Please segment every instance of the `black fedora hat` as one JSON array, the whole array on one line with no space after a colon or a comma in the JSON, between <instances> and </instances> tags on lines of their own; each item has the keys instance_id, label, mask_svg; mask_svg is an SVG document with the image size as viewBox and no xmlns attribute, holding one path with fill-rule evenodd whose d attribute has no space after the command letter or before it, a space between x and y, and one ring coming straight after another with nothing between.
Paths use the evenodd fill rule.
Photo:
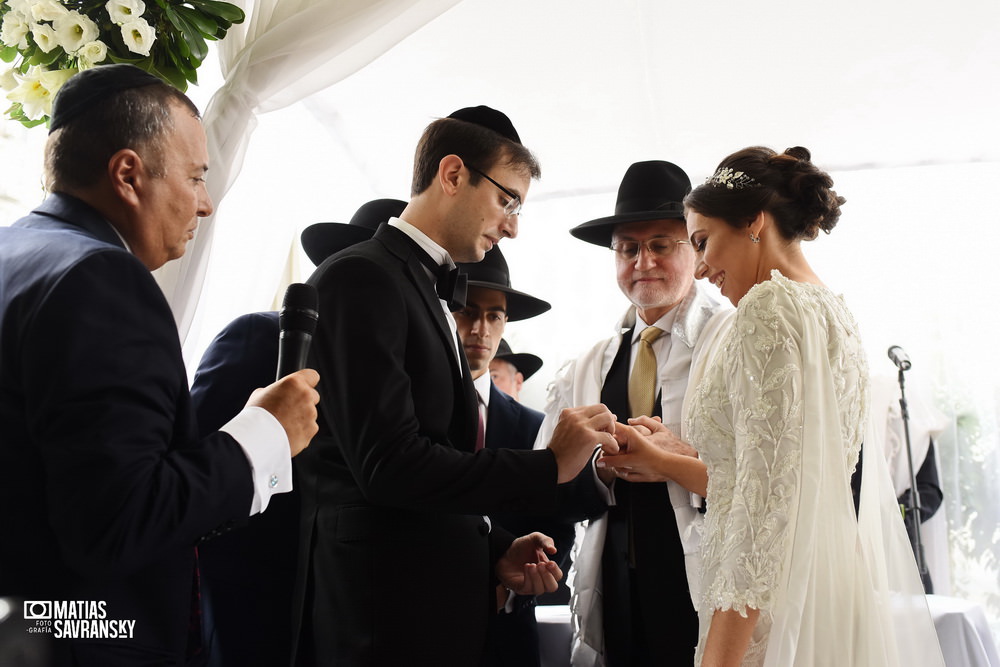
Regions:
<instances>
[{"instance_id":1,"label":"black fedora hat","mask_svg":"<svg viewBox=\"0 0 1000 667\"><path fill-rule=\"evenodd\" d=\"M550 310L551 306L548 302L511 288L508 265L498 246L494 247L486 253L482 261L471 263L459 263L458 268L468 276L468 287L479 287L497 290L505 293L507 300L507 315L509 321L525 320Z\"/></svg>"},{"instance_id":2,"label":"black fedora hat","mask_svg":"<svg viewBox=\"0 0 1000 667\"><path fill-rule=\"evenodd\" d=\"M654 160L634 163L628 168L619 188L614 215L585 222L571 229L570 233L575 237L587 242L607 247L611 245L614 228L620 224L665 219L683 220L683 198L691 191L691 182L686 173L678 166L666 161Z\"/></svg>"},{"instance_id":3,"label":"black fedora hat","mask_svg":"<svg viewBox=\"0 0 1000 667\"><path fill-rule=\"evenodd\" d=\"M526 353L513 353L509 345L505 339L501 339L498 349L494 359L505 361L512 364L522 375L524 380L526 380L539 370L543 364L543 360L534 354Z\"/></svg>"},{"instance_id":4,"label":"black fedora hat","mask_svg":"<svg viewBox=\"0 0 1000 667\"><path fill-rule=\"evenodd\" d=\"M311 261L318 266L328 257L343 249L372 237L380 224L400 215L407 205L404 201L393 199L376 199L362 205L348 223L323 222L311 225L303 230L300 237L303 248Z\"/></svg>"}]
</instances>

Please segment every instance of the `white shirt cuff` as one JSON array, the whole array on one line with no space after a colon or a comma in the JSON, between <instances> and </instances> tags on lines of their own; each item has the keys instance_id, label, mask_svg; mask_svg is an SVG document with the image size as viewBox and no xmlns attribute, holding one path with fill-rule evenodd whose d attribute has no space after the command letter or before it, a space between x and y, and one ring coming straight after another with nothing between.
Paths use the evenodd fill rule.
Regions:
<instances>
[{"instance_id":1,"label":"white shirt cuff","mask_svg":"<svg viewBox=\"0 0 1000 667\"><path fill-rule=\"evenodd\" d=\"M614 494L614 488L616 479L613 479L610 485L606 485L597 473L596 462L600 454L600 447L598 447L592 457L590 464L591 471L598 494L608 506L615 506L616 502Z\"/></svg>"},{"instance_id":2,"label":"white shirt cuff","mask_svg":"<svg viewBox=\"0 0 1000 667\"><path fill-rule=\"evenodd\" d=\"M507 599L504 605L503 610L506 614L514 614L514 602L517 595L511 590L507 588Z\"/></svg>"},{"instance_id":3,"label":"white shirt cuff","mask_svg":"<svg viewBox=\"0 0 1000 667\"><path fill-rule=\"evenodd\" d=\"M239 443L251 465L254 489L253 498L249 516L265 511L272 495L292 491L292 468L289 442L285 430L273 415L261 407L251 406L244 409L220 430L230 435Z\"/></svg>"}]
</instances>

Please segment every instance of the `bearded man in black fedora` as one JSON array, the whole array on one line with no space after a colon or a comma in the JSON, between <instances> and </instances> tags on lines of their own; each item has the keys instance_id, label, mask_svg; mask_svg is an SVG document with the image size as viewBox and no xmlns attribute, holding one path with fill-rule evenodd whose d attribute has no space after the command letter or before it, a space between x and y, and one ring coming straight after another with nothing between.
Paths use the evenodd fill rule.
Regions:
<instances>
[{"instance_id":1,"label":"bearded man in black fedora","mask_svg":"<svg viewBox=\"0 0 1000 667\"><path fill-rule=\"evenodd\" d=\"M542 445L561 409L600 400L621 419L645 416L641 423L656 431L652 416L679 433L682 405L700 334L721 306L694 282L696 255L687 238L682 202L691 184L683 169L663 160L631 164L621 182L614 215L579 224L570 233L578 239L609 248L614 257L619 287L633 305L615 325L616 333L561 369L550 387L545 419L536 446ZM574 482L566 511L576 519L590 519L585 535L575 556L572 607L574 616L573 665L617 667L639 665L693 665L698 625L688 581L697 581L696 565L699 509L688 491L674 483L634 483L627 480L628 472L600 468L595 460Z\"/></svg>"},{"instance_id":2,"label":"bearded man in black fedora","mask_svg":"<svg viewBox=\"0 0 1000 667\"><path fill-rule=\"evenodd\" d=\"M302 483L301 555L295 598L298 664L335 665L477 665L483 656L489 617L495 613L497 582L523 595L555 590L562 571L547 557L556 551L552 539L538 533L516 539L482 516L494 512L541 513L555 508L557 483L573 480L587 463L594 442L615 447L613 414L599 404L566 412L556 425L548 451L475 448L479 421L474 385L451 311L461 282L455 262L477 262L502 239L516 236L520 207L540 169L506 115L487 107L470 107L430 123L417 146L410 201L400 215L379 228L372 237L325 260L309 280L319 293L319 322L309 357L321 372L320 432L311 444L317 454L297 467Z\"/></svg>"},{"instance_id":3,"label":"bearded man in black fedora","mask_svg":"<svg viewBox=\"0 0 1000 667\"><path fill-rule=\"evenodd\" d=\"M292 491L272 499L268 512L250 518L246 526L204 543L199 552L204 613L203 620L207 667L266 667L287 664L291 649L291 609L298 549L299 492L296 479ZM278 311L265 311L241 315L225 327L207 347L193 380L191 394L200 432L205 435L225 425L241 408L256 388L274 380L277 371L280 327ZM322 222L305 227L299 239L308 258L318 267L328 256L372 236L379 225L400 214L407 204L402 200L385 198L368 201L357 210L348 223ZM248 637L267 638L267 641L247 641Z\"/></svg>"}]
</instances>

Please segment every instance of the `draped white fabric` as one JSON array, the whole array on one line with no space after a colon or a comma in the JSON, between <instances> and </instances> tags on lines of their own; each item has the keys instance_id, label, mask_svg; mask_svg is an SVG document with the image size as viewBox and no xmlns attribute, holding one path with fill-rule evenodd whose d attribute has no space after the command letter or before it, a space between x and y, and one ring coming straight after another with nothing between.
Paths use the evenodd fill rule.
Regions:
<instances>
[{"instance_id":1,"label":"draped white fabric","mask_svg":"<svg viewBox=\"0 0 1000 667\"><path fill-rule=\"evenodd\" d=\"M214 95L203 115L212 167L208 180L208 190L219 212L201 221L196 239L188 245L186 255L157 272L157 278L175 313L181 339L185 339L195 315L211 253L215 225L225 208L219 205L240 172L249 141L256 125L256 114L283 108L327 87L360 69L423 25L455 4L460 0L247 0L239 3L247 13L247 21L234 27L218 49L225 83Z\"/></svg>"}]
</instances>

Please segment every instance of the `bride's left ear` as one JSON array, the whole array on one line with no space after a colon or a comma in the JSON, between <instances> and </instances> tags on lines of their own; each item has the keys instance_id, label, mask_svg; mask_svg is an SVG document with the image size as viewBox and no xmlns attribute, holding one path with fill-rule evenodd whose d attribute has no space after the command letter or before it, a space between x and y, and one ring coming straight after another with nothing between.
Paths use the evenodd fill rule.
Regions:
<instances>
[{"instance_id":1,"label":"bride's left ear","mask_svg":"<svg viewBox=\"0 0 1000 667\"><path fill-rule=\"evenodd\" d=\"M773 222L772 218L767 212L762 210L757 215L754 219L749 222L748 229L752 236L760 238L761 232L768 229Z\"/></svg>"}]
</instances>

